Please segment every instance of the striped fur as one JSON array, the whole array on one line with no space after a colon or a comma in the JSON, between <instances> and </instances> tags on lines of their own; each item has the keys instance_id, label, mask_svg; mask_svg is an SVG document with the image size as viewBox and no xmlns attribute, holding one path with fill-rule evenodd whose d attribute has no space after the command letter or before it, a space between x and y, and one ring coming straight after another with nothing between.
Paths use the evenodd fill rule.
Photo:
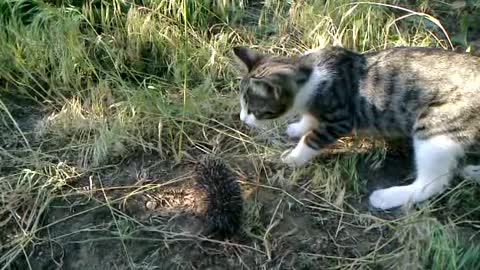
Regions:
<instances>
[{"instance_id":1,"label":"striped fur","mask_svg":"<svg viewBox=\"0 0 480 270\"><path fill-rule=\"evenodd\" d=\"M261 58L244 77L241 84L241 96L249 113L253 113L258 120L276 119L292 109L296 95L308 81L307 76L311 74L313 69L320 69L326 74L325 79L317 82L314 97L306 104L298 104L305 107L296 111L308 113L317 118L321 124L309 134L306 143L314 149L320 149L355 130L365 130L379 133L386 136L410 136L415 134L422 138L449 133L457 139L467 144L474 142L478 136L478 125L470 124L480 121L478 110L480 103L480 59L468 55L429 48L398 48L362 55L335 47L292 58ZM296 80L296 74L301 72L301 81Z\"/></svg>"},{"instance_id":2,"label":"striped fur","mask_svg":"<svg viewBox=\"0 0 480 270\"><path fill-rule=\"evenodd\" d=\"M380 134L387 137L400 136L414 138L423 148L434 152L435 144L427 142L442 141L452 144L451 152L445 151L444 156L455 152L455 158L459 158L468 149L477 145L480 140L480 58L469 55L432 48L394 48L372 53L361 54L337 47L332 47L313 51L306 54L293 57L274 57L261 54L243 47L234 49L235 54L245 65L248 71L243 77L240 87L243 120L248 119L248 124L255 125L256 121L275 119L292 112L304 115L300 121L289 126L287 133L292 137L302 137L297 148L291 151L284 161L296 165L302 165L311 159L325 147L335 142L339 138L355 131ZM302 157L300 149L308 149L308 157ZM445 163L453 166L456 162L445 158ZM421 166L417 160L417 171Z\"/></svg>"}]
</instances>

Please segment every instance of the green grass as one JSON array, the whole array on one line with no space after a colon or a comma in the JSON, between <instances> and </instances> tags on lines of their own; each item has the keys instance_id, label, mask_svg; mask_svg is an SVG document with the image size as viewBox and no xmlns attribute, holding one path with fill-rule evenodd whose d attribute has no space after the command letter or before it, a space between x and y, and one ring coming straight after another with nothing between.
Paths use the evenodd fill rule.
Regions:
<instances>
[{"instance_id":1,"label":"green grass","mask_svg":"<svg viewBox=\"0 0 480 270\"><path fill-rule=\"evenodd\" d=\"M353 3L349 1L298 1L188 0L101 1L49 0L0 0L0 63L0 86L0 221L2 225L0 269L8 269L20 261L28 268L35 269L33 253L41 244L53 246L73 235L105 230L112 234L77 240L93 244L100 238L109 241L118 240L130 269L157 269L156 253L171 258L179 270L192 268L188 250L181 249L173 258L168 250L177 250L176 243L190 243L195 250L196 240L222 245L217 251L239 267L259 266L263 269L283 269L288 266L309 269L321 263L333 269L372 269L390 264L428 269L474 269L480 250L474 242L457 237L458 230L479 228L478 186L470 183L454 189L439 200L390 216L371 214L364 206L368 190L365 178L358 173L358 164L363 160L373 172L381 165L388 150L383 141L345 139L324 159L309 167L291 171L280 164L278 158L287 145L281 134L285 123L278 123L264 134L244 129L238 119L238 72L231 50L235 45L247 45L265 52L292 55L313 48L335 44L363 52L394 46L438 46L451 50L451 42L464 49L475 50L471 32L472 18L479 12L476 3L453 9L441 1L423 1L412 6L400 0ZM248 192L242 241L238 243L216 242L174 227L177 216L166 218L159 216L146 220L127 211L135 199L156 192L160 198L166 187L185 182L187 178L168 173L201 153L213 153L224 158L238 173L246 177L241 183ZM106 208L107 221L66 233L62 228L84 215L94 215L100 208ZM161 235L156 251L139 256L131 245L152 239L136 234L144 230ZM346 239L356 232L361 237L379 238L378 245L365 250L344 248L353 244ZM153 156L156 163L133 173L125 164L142 154ZM51 218L59 202L67 208L84 207L55 220ZM460 28L449 37L450 28L442 19L446 13L449 21L461 18ZM147 175L156 165L165 164L162 172L154 176ZM139 181L123 186L121 180L130 177ZM334 239L329 247L322 249L321 242ZM202 262L212 265L212 256L203 257ZM383 237L377 230L395 230ZM165 175L166 181L152 181ZM319 245L317 253L308 249Z\"/></svg>"}]
</instances>

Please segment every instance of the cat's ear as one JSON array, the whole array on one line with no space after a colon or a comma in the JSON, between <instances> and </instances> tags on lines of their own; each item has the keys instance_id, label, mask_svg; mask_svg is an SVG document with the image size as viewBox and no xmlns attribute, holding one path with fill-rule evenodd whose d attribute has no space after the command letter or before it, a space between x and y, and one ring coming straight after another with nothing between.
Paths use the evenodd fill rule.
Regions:
<instances>
[{"instance_id":1,"label":"cat's ear","mask_svg":"<svg viewBox=\"0 0 480 270\"><path fill-rule=\"evenodd\" d=\"M312 67L304 66L299 66L295 76L297 84L301 85L302 84L306 83L309 79L312 73L313 73L313 69Z\"/></svg>"},{"instance_id":2,"label":"cat's ear","mask_svg":"<svg viewBox=\"0 0 480 270\"><path fill-rule=\"evenodd\" d=\"M243 47L234 47L233 49L234 53L239 60L244 64L246 68L250 71L265 57L265 55L250 49Z\"/></svg>"}]
</instances>

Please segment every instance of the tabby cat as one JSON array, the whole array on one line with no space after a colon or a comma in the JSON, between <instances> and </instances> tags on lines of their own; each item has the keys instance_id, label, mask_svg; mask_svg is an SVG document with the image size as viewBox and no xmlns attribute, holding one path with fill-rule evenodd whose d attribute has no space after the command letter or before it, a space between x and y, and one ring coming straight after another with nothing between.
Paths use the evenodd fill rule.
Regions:
<instances>
[{"instance_id":1,"label":"tabby cat","mask_svg":"<svg viewBox=\"0 0 480 270\"><path fill-rule=\"evenodd\" d=\"M296 147L281 158L285 163L295 166L304 165L320 153L323 148L333 143L339 138L355 131L375 132L384 136L409 136L413 142L417 175L415 181L409 185L391 187L374 191L368 200L374 208L388 209L423 201L444 191L453 177L461 157L480 142L480 58L461 53L432 48L407 47L387 49L382 51L361 54L337 47L318 49L293 57L279 57L266 55L244 47L234 47L234 53L247 70L240 83L241 120L251 126L259 126L265 121L279 118L287 115L298 114L302 116L298 122L288 125L287 136L301 139ZM478 174L480 166L468 166L467 171Z\"/></svg>"}]
</instances>

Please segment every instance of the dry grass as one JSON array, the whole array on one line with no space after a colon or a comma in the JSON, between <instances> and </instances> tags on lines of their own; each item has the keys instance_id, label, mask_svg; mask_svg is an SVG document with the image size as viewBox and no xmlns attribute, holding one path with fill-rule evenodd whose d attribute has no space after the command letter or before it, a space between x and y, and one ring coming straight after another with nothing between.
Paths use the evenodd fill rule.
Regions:
<instances>
[{"instance_id":1,"label":"dry grass","mask_svg":"<svg viewBox=\"0 0 480 270\"><path fill-rule=\"evenodd\" d=\"M55 265L60 269L91 269L95 266L110 269L298 269L375 269L475 269L480 253L477 234L479 227L478 184L464 180L440 197L415 208L405 208L392 213L373 213L367 207L365 198L375 185L366 181L376 177L401 178L411 172L406 169L394 174L380 173L387 164L399 169L401 162L385 156L398 150L379 140L345 138L329 153L307 168L292 170L284 167L277 158L285 148L294 145L281 134L285 123L277 123L261 134L244 128L238 120L237 75L230 48L239 44L249 45L265 52L292 54L316 47L339 44L362 52L397 45L439 46L449 49L453 43L474 50L474 43L467 39L468 25L462 25L453 39L446 34L450 27L432 15L445 14L454 18L479 12L473 5L459 8L440 1L425 1L415 6L405 6L405 1L362 2L340 1L180 1L45 1L0 1L0 61L5 64L0 66L0 221L1 226L0 269L41 269ZM191 178L190 161L209 153L222 157L239 176L245 192L244 230L232 240L222 241L207 238L195 232L197 223L186 202Z\"/></svg>"}]
</instances>

